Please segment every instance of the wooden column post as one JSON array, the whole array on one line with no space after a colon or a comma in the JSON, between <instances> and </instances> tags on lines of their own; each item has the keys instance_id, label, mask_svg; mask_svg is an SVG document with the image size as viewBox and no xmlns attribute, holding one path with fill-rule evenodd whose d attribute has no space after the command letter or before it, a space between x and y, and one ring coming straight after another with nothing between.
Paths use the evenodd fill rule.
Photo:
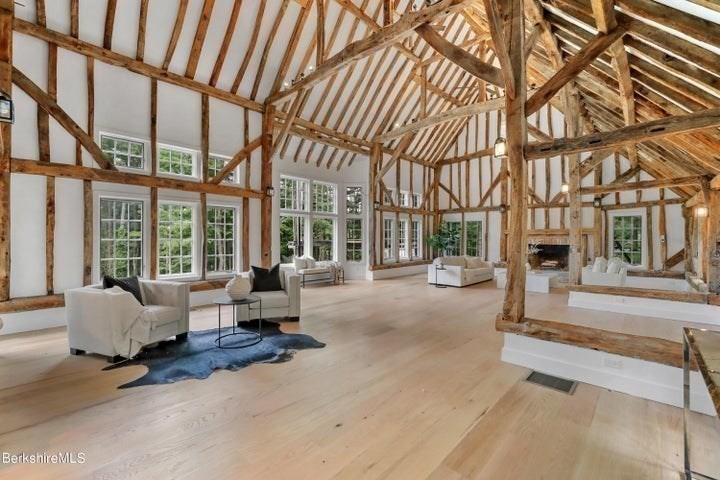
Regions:
<instances>
[{"instance_id":1,"label":"wooden column post","mask_svg":"<svg viewBox=\"0 0 720 480\"><path fill-rule=\"evenodd\" d=\"M209 156L210 108L208 95L203 94L201 98L201 173L202 182L208 183ZM200 213L201 223L200 227L201 247L201 279L205 281L207 274L207 194L201 192L200 197Z\"/></svg>"},{"instance_id":2,"label":"wooden column post","mask_svg":"<svg viewBox=\"0 0 720 480\"><path fill-rule=\"evenodd\" d=\"M593 239L593 259L597 257L603 256L603 246L604 242L602 209L598 207L593 207L593 224L595 231ZM602 167L595 168L594 181L595 184L602 184ZM600 199L601 201L602 196L595 196L595 199Z\"/></svg>"},{"instance_id":3,"label":"wooden column post","mask_svg":"<svg viewBox=\"0 0 720 480\"><path fill-rule=\"evenodd\" d=\"M708 291L712 293L718 293L720 285L720 192L715 190L708 190L706 198L706 205L708 209L708 215L705 220L705 246L706 282L708 287Z\"/></svg>"},{"instance_id":4,"label":"wooden column post","mask_svg":"<svg viewBox=\"0 0 720 480\"><path fill-rule=\"evenodd\" d=\"M154 280L157 279L158 273L158 211L159 206L158 201L158 191L157 187L151 187L150 214L150 278ZM151 175L155 176L157 172L157 132L158 84L156 79L151 79L150 112L151 112L150 125L151 129L150 133L151 149Z\"/></svg>"},{"instance_id":5,"label":"wooden column post","mask_svg":"<svg viewBox=\"0 0 720 480\"><path fill-rule=\"evenodd\" d=\"M507 283L503 305L502 319L517 322L522 321L524 314L526 273L525 266L527 254L527 224L528 184L527 165L524 154L524 148L527 143L527 126L525 109L526 97L524 50L524 20L522 0L504 0L500 2L502 9L502 15L506 19L505 37L509 45L496 45L494 49L506 48L509 52L510 67L512 71L513 86L506 89L506 125L508 154L507 165L510 181L510 203L512 211L509 221L507 242L509 255L507 259Z\"/></svg>"},{"instance_id":6,"label":"wooden column post","mask_svg":"<svg viewBox=\"0 0 720 480\"><path fill-rule=\"evenodd\" d=\"M371 149L369 172L369 179L368 210L370 212L369 221L369 246L368 255L370 267L374 267L377 263L378 240L377 235L377 212L375 208L375 203L377 200L377 194L376 181L377 167L380 162L382 154L382 144L378 143L373 143Z\"/></svg>"},{"instance_id":7,"label":"wooden column post","mask_svg":"<svg viewBox=\"0 0 720 480\"><path fill-rule=\"evenodd\" d=\"M273 128L275 109L274 105L268 105L263 115L261 153L262 157L261 174L261 188L264 194L261 200L261 244L262 266L266 268L270 267L272 260L272 198L267 195L266 188L272 186L272 158L271 154L273 146Z\"/></svg>"},{"instance_id":8,"label":"wooden column post","mask_svg":"<svg viewBox=\"0 0 720 480\"><path fill-rule=\"evenodd\" d=\"M569 166L569 202L570 206L569 213L570 219L569 242L570 246L569 261L569 278L568 283L571 285L576 285L580 283L580 273L583 265L582 240L582 200L580 192L580 154L573 154L568 156ZM579 110L573 110L573 114L567 114L565 119L568 124L568 135L574 137L581 132L581 118L579 115ZM567 96L572 99L567 103L577 105L578 101L577 97L573 97Z\"/></svg>"},{"instance_id":9,"label":"wooden column post","mask_svg":"<svg viewBox=\"0 0 720 480\"><path fill-rule=\"evenodd\" d=\"M10 274L10 218L11 146L11 125L7 123L0 123L0 301L5 301L9 299L10 286L9 282ZM0 0L0 91L12 96L12 47L14 4L13 0Z\"/></svg>"},{"instance_id":10,"label":"wooden column post","mask_svg":"<svg viewBox=\"0 0 720 480\"><path fill-rule=\"evenodd\" d=\"M693 257L693 243L694 221L693 209L689 207L682 207L682 214L685 222L684 227L684 261L685 271L690 273L694 272Z\"/></svg>"},{"instance_id":11,"label":"wooden column post","mask_svg":"<svg viewBox=\"0 0 720 480\"><path fill-rule=\"evenodd\" d=\"M242 201L242 267L244 273L250 270L250 199L246 197ZM243 137L245 141L244 145L250 144L250 116L246 107L243 111ZM244 188L250 188L250 175L252 172L252 152L245 162L245 179Z\"/></svg>"},{"instance_id":12,"label":"wooden column post","mask_svg":"<svg viewBox=\"0 0 720 480\"><path fill-rule=\"evenodd\" d=\"M665 194L665 189L660 189L659 193L659 197L661 201L659 205L659 213L658 218L660 241L660 257L662 270L666 270L667 256L667 235L666 212L666 206L664 202Z\"/></svg>"},{"instance_id":13,"label":"wooden column post","mask_svg":"<svg viewBox=\"0 0 720 480\"><path fill-rule=\"evenodd\" d=\"M83 227L84 240L83 247L83 262L84 266L83 273L83 284L88 285L92 283L93 247L93 237L94 231L92 181L88 180L83 180L83 187L84 207L83 214L84 218ZM94 87L94 59L87 56L87 103L88 107L87 118L87 132L90 137L94 139L94 106L95 102ZM76 140L76 152L78 152L75 164L82 165L82 156L80 142Z\"/></svg>"}]
</instances>

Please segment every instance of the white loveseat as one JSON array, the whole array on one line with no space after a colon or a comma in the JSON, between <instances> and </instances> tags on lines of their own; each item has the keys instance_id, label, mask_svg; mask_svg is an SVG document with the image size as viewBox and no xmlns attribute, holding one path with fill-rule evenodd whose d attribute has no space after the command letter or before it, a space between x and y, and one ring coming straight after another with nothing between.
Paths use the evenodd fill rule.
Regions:
<instances>
[{"instance_id":1,"label":"white loveseat","mask_svg":"<svg viewBox=\"0 0 720 480\"><path fill-rule=\"evenodd\" d=\"M494 273L493 265L489 262L484 261L477 257L459 256L446 256L436 258L432 264L428 265L428 283L460 287L491 280L493 279ZM442 264L446 270L436 270L436 266Z\"/></svg>"},{"instance_id":2,"label":"white loveseat","mask_svg":"<svg viewBox=\"0 0 720 480\"><path fill-rule=\"evenodd\" d=\"M262 315L263 319L275 318L286 318L293 321L299 321L301 310L300 277L294 271L281 269L280 272L280 279L282 290L257 292L251 290L251 294L262 298ZM236 308L236 321L245 321L260 318L260 304L252 304L248 306L241 306ZM252 286L254 281L254 276L252 270L239 273L242 277L247 278Z\"/></svg>"},{"instance_id":3,"label":"white loveseat","mask_svg":"<svg viewBox=\"0 0 720 480\"><path fill-rule=\"evenodd\" d=\"M627 265L620 259L616 257L609 260L609 261L602 257L597 257L593 265L582 268L582 284L587 285L621 287L625 285L627 274Z\"/></svg>"},{"instance_id":4,"label":"white loveseat","mask_svg":"<svg viewBox=\"0 0 720 480\"><path fill-rule=\"evenodd\" d=\"M102 285L93 285L64 291L70 353L74 355L91 352L106 356L111 361L116 361L118 356L128 356L128 350L118 351L117 325L128 325L128 319L123 317L129 312L148 312L153 313L139 320L151 319L148 324L132 330L136 349L140 345L148 345L174 336L179 340L186 339L189 328L189 287L188 283L145 280L139 280L144 307L141 306L129 292L116 293L103 290Z\"/></svg>"}]
</instances>

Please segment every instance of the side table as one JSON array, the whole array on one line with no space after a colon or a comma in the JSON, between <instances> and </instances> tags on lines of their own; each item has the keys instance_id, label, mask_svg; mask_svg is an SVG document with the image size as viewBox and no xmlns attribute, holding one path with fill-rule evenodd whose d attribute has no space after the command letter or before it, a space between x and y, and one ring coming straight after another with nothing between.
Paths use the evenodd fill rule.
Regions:
<instances>
[{"instance_id":1,"label":"side table","mask_svg":"<svg viewBox=\"0 0 720 480\"><path fill-rule=\"evenodd\" d=\"M254 295L248 295L240 300L235 300L227 296L214 299L212 302L218 305L218 337L215 342L218 347L224 349L246 348L257 344L262 341L262 299ZM249 309L253 303L259 303L259 319L258 332L251 332L243 330L236 330L236 307L245 305ZM228 305L232 306L232 332L221 335L221 310L223 305ZM225 346L221 344L222 339L234 336L243 336L248 337L249 342L245 342L239 345L231 345Z\"/></svg>"}]
</instances>

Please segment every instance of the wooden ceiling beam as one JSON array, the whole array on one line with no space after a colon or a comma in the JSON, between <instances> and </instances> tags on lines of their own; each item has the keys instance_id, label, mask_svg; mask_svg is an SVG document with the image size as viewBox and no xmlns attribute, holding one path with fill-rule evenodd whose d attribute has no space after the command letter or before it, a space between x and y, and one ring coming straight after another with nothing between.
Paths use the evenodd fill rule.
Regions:
<instances>
[{"instance_id":1,"label":"wooden ceiling beam","mask_svg":"<svg viewBox=\"0 0 720 480\"><path fill-rule=\"evenodd\" d=\"M415 28L422 24L447 15L465 6L470 0L443 0L433 6L405 14L395 23L387 27L383 27L367 37L352 43L320 65L311 73L288 89L278 92L268 97L266 101L267 104L277 104L290 96L315 85L334 73L412 34Z\"/></svg>"},{"instance_id":2,"label":"wooden ceiling beam","mask_svg":"<svg viewBox=\"0 0 720 480\"><path fill-rule=\"evenodd\" d=\"M509 45L504 33L503 24L499 10L497 1L483 0L483 2L491 36L504 82L503 86L506 90L506 95L510 98L514 98L516 93L514 85L516 83L509 53ZM498 84L490 81L490 83Z\"/></svg>"},{"instance_id":3,"label":"wooden ceiling beam","mask_svg":"<svg viewBox=\"0 0 720 480\"><path fill-rule=\"evenodd\" d=\"M178 6L176 17L171 36L166 52L166 54L161 69L165 71L168 70L170 64L176 48L182 29L187 10L189 0L180 0Z\"/></svg>"},{"instance_id":4,"label":"wooden ceiling beam","mask_svg":"<svg viewBox=\"0 0 720 480\"><path fill-rule=\"evenodd\" d=\"M556 139L552 142L527 145L525 154L528 159L567 154L611 148L632 143L638 143L651 139L708 129L720 126L720 107L684 115L674 116L624 127L614 131L597 133L573 138Z\"/></svg>"},{"instance_id":5,"label":"wooden ceiling beam","mask_svg":"<svg viewBox=\"0 0 720 480\"><path fill-rule=\"evenodd\" d=\"M593 195L638 190L660 188L667 188L685 186L691 185L696 186L700 185L707 180L705 176L690 176L688 177L670 178L641 181L629 183L615 183L604 185L598 185L583 187L579 190L582 195Z\"/></svg>"},{"instance_id":6,"label":"wooden ceiling beam","mask_svg":"<svg viewBox=\"0 0 720 480\"><path fill-rule=\"evenodd\" d=\"M185 73L186 77L191 79L195 77L196 70L207 32L211 16L214 6L215 0L204 0L200 18L191 48Z\"/></svg>"},{"instance_id":7,"label":"wooden ceiling beam","mask_svg":"<svg viewBox=\"0 0 720 480\"><path fill-rule=\"evenodd\" d=\"M234 0L233 7L230 15L221 46L208 83L211 86L216 86L218 80L221 72L229 49L230 43L234 34L240 10L242 4L242 0Z\"/></svg>"},{"instance_id":8,"label":"wooden ceiling beam","mask_svg":"<svg viewBox=\"0 0 720 480\"><path fill-rule=\"evenodd\" d=\"M233 157L221 170L216 176L208 180L208 183L213 184L218 184L228 177L229 174L233 172L241 162L250 157L253 151L260 147L262 141L262 137L258 137L238 151Z\"/></svg>"}]
</instances>

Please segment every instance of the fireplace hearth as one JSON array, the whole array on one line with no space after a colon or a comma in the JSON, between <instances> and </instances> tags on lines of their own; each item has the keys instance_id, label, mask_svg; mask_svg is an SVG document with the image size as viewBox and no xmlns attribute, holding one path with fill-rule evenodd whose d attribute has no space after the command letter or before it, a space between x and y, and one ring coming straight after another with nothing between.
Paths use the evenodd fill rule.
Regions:
<instances>
[{"instance_id":1,"label":"fireplace hearth","mask_svg":"<svg viewBox=\"0 0 720 480\"><path fill-rule=\"evenodd\" d=\"M569 245L545 244L535 244L539 252L528 255L528 260L533 270L556 270L567 271L568 267L569 249Z\"/></svg>"}]
</instances>

